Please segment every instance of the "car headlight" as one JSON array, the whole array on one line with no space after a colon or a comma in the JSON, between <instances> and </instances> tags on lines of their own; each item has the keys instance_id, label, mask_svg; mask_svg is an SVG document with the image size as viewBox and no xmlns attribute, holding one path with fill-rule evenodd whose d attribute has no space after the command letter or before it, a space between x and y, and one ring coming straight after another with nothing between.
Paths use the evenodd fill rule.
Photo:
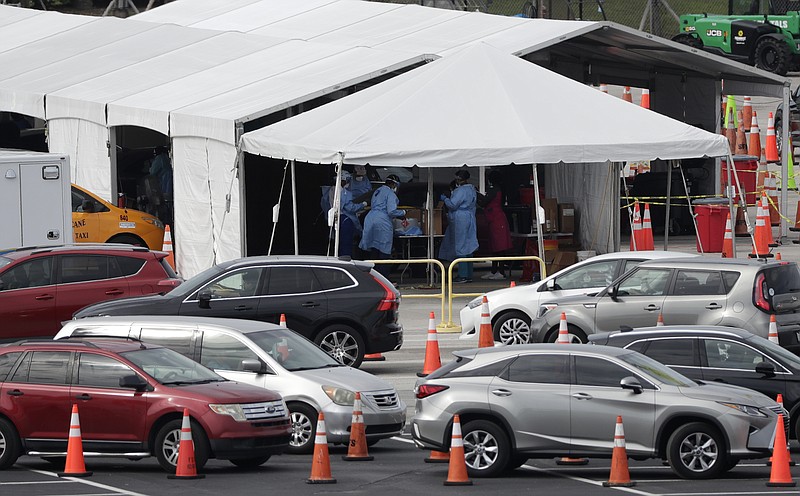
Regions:
<instances>
[{"instance_id":1,"label":"car headlight","mask_svg":"<svg viewBox=\"0 0 800 496\"><path fill-rule=\"evenodd\" d=\"M727 407L737 410L747 415L758 417L767 417L767 415L758 408L753 406L731 403L721 403L720 404Z\"/></svg>"},{"instance_id":2,"label":"car headlight","mask_svg":"<svg viewBox=\"0 0 800 496\"><path fill-rule=\"evenodd\" d=\"M246 417L242 408L240 404L209 404L210 409L214 412L221 415L227 415L231 416L235 420L241 422L246 421Z\"/></svg>"},{"instance_id":3,"label":"car headlight","mask_svg":"<svg viewBox=\"0 0 800 496\"><path fill-rule=\"evenodd\" d=\"M537 317L541 318L542 317L549 312L554 309L558 307L558 304L554 303L547 303L549 304L544 304L539 307L539 309Z\"/></svg>"},{"instance_id":4,"label":"car headlight","mask_svg":"<svg viewBox=\"0 0 800 496\"><path fill-rule=\"evenodd\" d=\"M345 406L354 406L355 393L347 389L333 386L322 386L323 390L326 394L335 404Z\"/></svg>"},{"instance_id":5,"label":"car headlight","mask_svg":"<svg viewBox=\"0 0 800 496\"><path fill-rule=\"evenodd\" d=\"M482 296L481 296L474 299L468 303L468 307L469 309L473 309L480 306L482 303Z\"/></svg>"},{"instance_id":6,"label":"car headlight","mask_svg":"<svg viewBox=\"0 0 800 496\"><path fill-rule=\"evenodd\" d=\"M144 216L143 221L152 225L160 229L162 229L165 227L163 223L157 218L153 217L145 217Z\"/></svg>"}]
</instances>

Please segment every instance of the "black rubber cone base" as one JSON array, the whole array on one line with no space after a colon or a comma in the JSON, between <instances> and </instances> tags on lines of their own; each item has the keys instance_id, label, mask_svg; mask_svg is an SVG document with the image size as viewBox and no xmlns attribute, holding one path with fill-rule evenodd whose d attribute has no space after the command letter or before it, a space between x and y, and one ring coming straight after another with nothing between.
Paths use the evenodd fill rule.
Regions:
<instances>
[{"instance_id":1,"label":"black rubber cone base","mask_svg":"<svg viewBox=\"0 0 800 496\"><path fill-rule=\"evenodd\" d=\"M337 482L335 478L331 478L329 479L308 479L305 483L312 484L333 484Z\"/></svg>"},{"instance_id":2,"label":"black rubber cone base","mask_svg":"<svg viewBox=\"0 0 800 496\"><path fill-rule=\"evenodd\" d=\"M71 473L63 472L59 472L56 474L60 477L87 477L92 476L93 472L89 471L85 472L81 472Z\"/></svg>"},{"instance_id":3,"label":"black rubber cone base","mask_svg":"<svg viewBox=\"0 0 800 496\"><path fill-rule=\"evenodd\" d=\"M474 483L470 480L466 481L445 481L444 484L446 486L470 486Z\"/></svg>"},{"instance_id":4,"label":"black rubber cone base","mask_svg":"<svg viewBox=\"0 0 800 496\"><path fill-rule=\"evenodd\" d=\"M169 479L183 479L190 480L201 479L205 478L205 474L199 474L188 476L181 476L173 474L171 474L166 477Z\"/></svg>"},{"instance_id":5,"label":"black rubber cone base","mask_svg":"<svg viewBox=\"0 0 800 496\"><path fill-rule=\"evenodd\" d=\"M556 460L556 464L562 466L578 466L587 465L589 462L589 460L585 458L576 458L564 457Z\"/></svg>"},{"instance_id":6,"label":"black rubber cone base","mask_svg":"<svg viewBox=\"0 0 800 496\"><path fill-rule=\"evenodd\" d=\"M797 486L795 481L790 481L792 482L768 482L767 481L766 486L771 487L793 487Z\"/></svg>"},{"instance_id":7,"label":"black rubber cone base","mask_svg":"<svg viewBox=\"0 0 800 496\"><path fill-rule=\"evenodd\" d=\"M634 487L637 483L632 481L630 482L622 483L618 483L604 482L601 484L605 487Z\"/></svg>"},{"instance_id":8,"label":"black rubber cone base","mask_svg":"<svg viewBox=\"0 0 800 496\"><path fill-rule=\"evenodd\" d=\"M369 461L374 460L374 456L350 456L344 455L343 454L342 459L346 461Z\"/></svg>"}]
</instances>

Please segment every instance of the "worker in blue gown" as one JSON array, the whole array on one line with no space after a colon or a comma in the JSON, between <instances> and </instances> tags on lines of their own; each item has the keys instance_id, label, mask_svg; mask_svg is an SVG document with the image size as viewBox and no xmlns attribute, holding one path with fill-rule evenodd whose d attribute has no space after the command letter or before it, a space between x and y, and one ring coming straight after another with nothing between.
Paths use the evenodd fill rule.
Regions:
<instances>
[{"instance_id":1,"label":"worker in blue gown","mask_svg":"<svg viewBox=\"0 0 800 496\"><path fill-rule=\"evenodd\" d=\"M478 247L475 212L476 214L477 192L474 186L468 182L470 175L466 169L462 169L456 172L455 177L457 186L449 198L445 195L440 195L452 216L453 238L455 245L455 254L457 258L471 258ZM458 263L458 277L452 282L457 283L472 282L472 262Z\"/></svg>"},{"instance_id":2,"label":"worker in blue gown","mask_svg":"<svg viewBox=\"0 0 800 496\"><path fill-rule=\"evenodd\" d=\"M347 189L352 193L353 201L358 202L369 199L369 195L372 191L372 185L367 176L366 167L362 165L356 165L354 168L353 176L348 184Z\"/></svg>"},{"instance_id":3,"label":"worker in blue gown","mask_svg":"<svg viewBox=\"0 0 800 496\"><path fill-rule=\"evenodd\" d=\"M352 193L347 187L351 180L351 174L347 171L341 171L341 181L340 204L341 213L338 226L339 232L339 248L338 252L339 256L345 256L352 257L355 237L356 233L360 233L362 230L361 224L358 218L358 213L367 206L367 202L354 203ZM335 193L335 188L331 188L331 194Z\"/></svg>"},{"instance_id":4,"label":"worker in blue gown","mask_svg":"<svg viewBox=\"0 0 800 496\"><path fill-rule=\"evenodd\" d=\"M363 232L359 247L366 252L374 259L387 259L391 257L394 232L392 218L405 218L406 211L397 208L399 202L396 192L400 182L397 175L391 174L386 179L385 183L373 192L370 204L370 210L364 220ZM377 264L376 269L385 276L389 275L390 269L389 264Z\"/></svg>"}]
</instances>

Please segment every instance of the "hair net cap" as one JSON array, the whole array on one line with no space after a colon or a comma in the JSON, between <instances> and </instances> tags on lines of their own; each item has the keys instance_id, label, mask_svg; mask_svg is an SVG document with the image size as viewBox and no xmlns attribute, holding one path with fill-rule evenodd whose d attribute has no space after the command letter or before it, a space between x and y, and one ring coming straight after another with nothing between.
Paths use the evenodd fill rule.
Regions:
<instances>
[{"instance_id":1,"label":"hair net cap","mask_svg":"<svg viewBox=\"0 0 800 496\"><path fill-rule=\"evenodd\" d=\"M390 174L386 179L387 181L391 181L399 185L400 181L399 177L395 174Z\"/></svg>"},{"instance_id":2,"label":"hair net cap","mask_svg":"<svg viewBox=\"0 0 800 496\"><path fill-rule=\"evenodd\" d=\"M455 174L455 176L463 180L467 180L470 178L470 174L468 170L462 169L463 170L458 170Z\"/></svg>"}]
</instances>

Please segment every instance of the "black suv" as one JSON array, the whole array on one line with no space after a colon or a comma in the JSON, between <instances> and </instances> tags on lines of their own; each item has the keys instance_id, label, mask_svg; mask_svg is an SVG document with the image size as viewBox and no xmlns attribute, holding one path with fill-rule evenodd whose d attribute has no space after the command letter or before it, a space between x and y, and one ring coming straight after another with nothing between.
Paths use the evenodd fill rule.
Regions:
<instances>
[{"instance_id":1,"label":"black suv","mask_svg":"<svg viewBox=\"0 0 800 496\"><path fill-rule=\"evenodd\" d=\"M249 319L279 324L280 315L285 314L288 327L314 341L324 350L345 365L359 367L364 355L400 349L404 330L398 322L399 293L391 283L376 271L371 263L312 256L272 256L268 257L248 257L219 264L191 278L167 294L123 299L91 305L75 313L74 318L105 315L186 315Z\"/></svg>"},{"instance_id":2,"label":"black suv","mask_svg":"<svg viewBox=\"0 0 800 496\"><path fill-rule=\"evenodd\" d=\"M676 325L623 330L588 336L592 344L612 346L633 350L648 356L693 379L709 382L727 383L753 389L775 399L779 393L783 396L784 407L790 412L791 424L788 434L797 439L800 428L800 358L777 344L742 329L716 326L682 326Z\"/></svg>"}]
</instances>

